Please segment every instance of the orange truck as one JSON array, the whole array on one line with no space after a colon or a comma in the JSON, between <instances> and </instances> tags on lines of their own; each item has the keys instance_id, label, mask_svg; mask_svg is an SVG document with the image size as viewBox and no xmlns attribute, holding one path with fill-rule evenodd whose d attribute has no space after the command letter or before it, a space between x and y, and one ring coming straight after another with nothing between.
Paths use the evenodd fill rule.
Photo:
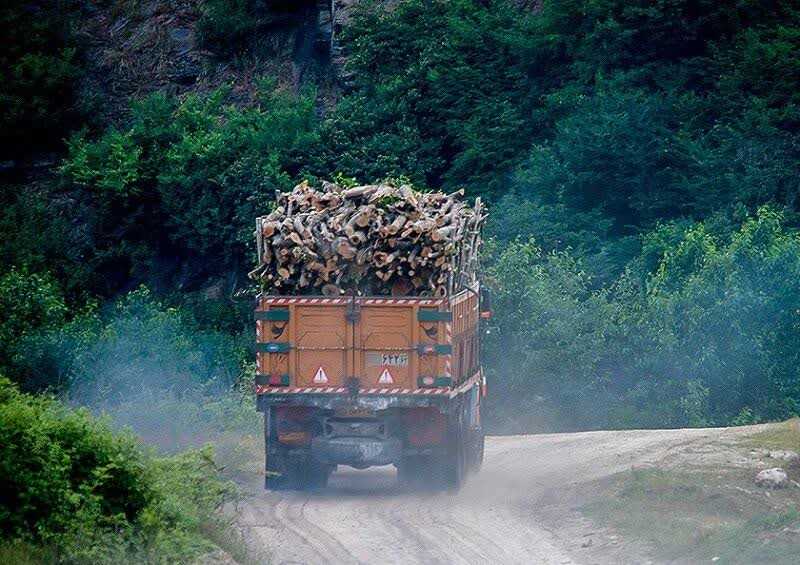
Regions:
<instances>
[{"instance_id":1,"label":"orange truck","mask_svg":"<svg viewBox=\"0 0 800 565\"><path fill-rule=\"evenodd\" d=\"M257 408L265 414L266 488L295 489L322 487L338 464L360 468L385 465L397 466L399 480L426 483L437 488L458 488L469 471L478 470L483 460L484 434L481 422L481 402L486 389L480 362L479 319L488 316L488 298L477 288L464 288L450 297L285 296L265 295L258 296L255 313L257 332Z\"/></svg>"}]
</instances>

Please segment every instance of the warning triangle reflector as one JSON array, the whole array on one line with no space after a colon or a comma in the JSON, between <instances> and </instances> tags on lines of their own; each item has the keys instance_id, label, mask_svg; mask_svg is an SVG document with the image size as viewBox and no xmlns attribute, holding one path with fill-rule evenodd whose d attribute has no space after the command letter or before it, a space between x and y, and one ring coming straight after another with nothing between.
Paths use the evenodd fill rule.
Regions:
<instances>
[{"instance_id":1,"label":"warning triangle reflector","mask_svg":"<svg viewBox=\"0 0 800 565\"><path fill-rule=\"evenodd\" d=\"M389 369L384 369L382 373L379 378L378 382L381 384L393 384L394 382L392 377L388 370Z\"/></svg>"},{"instance_id":2,"label":"warning triangle reflector","mask_svg":"<svg viewBox=\"0 0 800 565\"><path fill-rule=\"evenodd\" d=\"M314 377L313 382L317 384L323 384L328 382L328 378L323 368L320 366Z\"/></svg>"}]
</instances>

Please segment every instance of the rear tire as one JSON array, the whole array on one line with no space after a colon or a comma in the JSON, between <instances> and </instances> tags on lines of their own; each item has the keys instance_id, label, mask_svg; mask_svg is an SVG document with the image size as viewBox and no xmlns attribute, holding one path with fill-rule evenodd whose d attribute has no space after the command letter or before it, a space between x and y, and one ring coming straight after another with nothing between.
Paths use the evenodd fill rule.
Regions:
<instances>
[{"instance_id":1,"label":"rear tire","mask_svg":"<svg viewBox=\"0 0 800 565\"><path fill-rule=\"evenodd\" d=\"M301 468L300 474L302 478L298 488L303 489L321 489L326 487L330 476L333 470L333 466L324 464L312 460L305 461Z\"/></svg>"},{"instance_id":2,"label":"rear tire","mask_svg":"<svg viewBox=\"0 0 800 565\"><path fill-rule=\"evenodd\" d=\"M290 468L292 463L281 455L277 454L267 455L266 465L265 488L271 490L288 490L293 488L294 478Z\"/></svg>"},{"instance_id":3,"label":"rear tire","mask_svg":"<svg viewBox=\"0 0 800 565\"><path fill-rule=\"evenodd\" d=\"M298 459L273 455L268 460L266 471L265 488L273 490L311 490L325 488L334 466L319 463L309 459Z\"/></svg>"},{"instance_id":4,"label":"rear tire","mask_svg":"<svg viewBox=\"0 0 800 565\"><path fill-rule=\"evenodd\" d=\"M461 487L465 478L467 467L467 457L463 437L458 427L451 431L447 445L444 453L439 456L432 459L431 464L433 475L433 483L439 488L446 490L456 491Z\"/></svg>"},{"instance_id":5,"label":"rear tire","mask_svg":"<svg viewBox=\"0 0 800 565\"><path fill-rule=\"evenodd\" d=\"M481 429L476 432L476 436L471 443L470 448L470 471L475 473L479 472L483 464L485 447L485 435L482 429Z\"/></svg>"}]
</instances>

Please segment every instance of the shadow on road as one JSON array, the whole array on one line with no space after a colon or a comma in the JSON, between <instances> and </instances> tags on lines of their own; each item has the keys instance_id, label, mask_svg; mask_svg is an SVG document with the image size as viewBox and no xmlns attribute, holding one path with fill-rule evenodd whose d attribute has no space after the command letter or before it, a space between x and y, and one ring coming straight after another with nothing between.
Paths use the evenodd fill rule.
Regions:
<instances>
[{"instance_id":1,"label":"shadow on road","mask_svg":"<svg viewBox=\"0 0 800 565\"><path fill-rule=\"evenodd\" d=\"M417 493L430 493L441 492L432 487L427 489L424 485L407 485L398 481L396 469L392 466L376 467L360 470L344 466L340 466L330 477L327 487L316 490L303 492L309 497L320 500L348 497L358 498L366 496L375 497L387 497L404 496Z\"/></svg>"}]
</instances>

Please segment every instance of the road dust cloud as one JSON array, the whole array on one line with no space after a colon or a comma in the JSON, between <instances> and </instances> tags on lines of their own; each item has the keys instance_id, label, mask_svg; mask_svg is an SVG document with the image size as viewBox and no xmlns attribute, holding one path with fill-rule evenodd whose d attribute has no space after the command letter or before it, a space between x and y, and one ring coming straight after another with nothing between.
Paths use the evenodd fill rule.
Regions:
<instances>
[{"instance_id":1,"label":"road dust cloud","mask_svg":"<svg viewBox=\"0 0 800 565\"><path fill-rule=\"evenodd\" d=\"M260 425L260 416L255 411L249 391L236 388L247 371L246 350L236 338L216 332L198 330L175 310L154 302L147 293L139 292L123 300L103 322L90 343L66 357L64 370L69 373L71 385L68 392L69 401L108 416L116 426L130 428L147 443L167 452L200 445L232 434L255 433Z\"/></svg>"}]
</instances>

